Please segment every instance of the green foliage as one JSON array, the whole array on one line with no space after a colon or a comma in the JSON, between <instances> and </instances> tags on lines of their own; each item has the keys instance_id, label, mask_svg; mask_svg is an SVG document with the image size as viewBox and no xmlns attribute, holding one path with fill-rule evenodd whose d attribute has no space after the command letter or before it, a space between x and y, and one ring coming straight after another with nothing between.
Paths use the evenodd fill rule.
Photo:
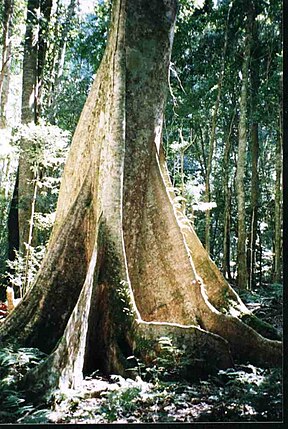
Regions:
<instances>
[{"instance_id":1,"label":"green foliage","mask_svg":"<svg viewBox=\"0 0 288 429\"><path fill-rule=\"evenodd\" d=\"M20 153L23 152L29 161L33 172L41 168L50 172L57 172L59 176L59 169L63 167L66 158L68 146L70 139L70 132L61 130L59 127L42 122L38 125L32 123L25 125L19 125L13 130L12 135L11 144L15 146L19 149Z\"/></svg>"},{"instance_id":2,"label":"green foliage","mask_svg":"<svg viewBox=\"0 0 288 429\"><path fill-rule=\"evenodd\" d=\"M122 312L126 315L131 318L133 314L131 309L132 305L131 300L131 292L129 286L129 284L125 281L120 281L120 286L116 289L116 293L117 297L120 301L120 305L122 308Z\"/></svg>"},{"instance_id":3,"label":"green foliage","mask_svg":"<svg viewBox=\"0 0 288 429\"><path fill-rule=\"evenodd\" d=\"M36 206L36 224L37 228L40 233L39 241L43 243L48 239L44 231L51 229L60 185L61 177L66 159L71 138L71 134L67 131L63 131L58 127L41 122L39 125L31 124L18 126L14 131L12 142L18 148L20 152L24 152L25 156L29 161L31 168L36 177L38 190Z\"/></svg>"},{"instance_id":4,"label":"green foliage","mask_svg":"<svg viewBox=\"0 0 288 429\"><path fill-rule=\"evenodd\" d=\"M49 417L51 413L51 409L42 409L34 411L34 409L32 405L28 413L27 413L22 417L18 418L17 423L24 424L36 424L47 423L48 420L49 422Z\"/></svg>"},{"instance_id":5,"label":"green foliage","mask_svg":"<svg viewBox=\"0 0 288 429\"><path fill-rule=\"evenodd\" d=\"M157 346L152 348L151 344L147 342L147 344L141 346L141 352L150 356L151 364L145 365L135 356L130 356L127 358L130 362L135 362L136 366L128 368L131 373L140 377L147 381L151 381L156 385L164 380L178 380L184 377L187 373L187 368L192 366L192 361L183 348L180 348L174 345L170 337L160 337L157 343ZM157 348L157 352L153 351Z\"/></svg>"},{"instance_id":6,"label":"green foliage","mask_svg":"<svg viewBox=\"0 0 288 429\"><path fill-rule=\"evenodd\" d=\"M40 232L40 242L47 242L47 234L43 233L44 236L41 241L41 230L42 224L44 231L52 227L53 217L57 200L61 177L66 158L71 137L70 133L62 130L56 126L48 125L42 122L38 125L31 123L27 125L21 125L13 130L12 135L11 144L18 149L19 153L22 153L29 162L31 171L34 173L34 180L38 189L36 205L36 223L37 227Z\"/></svg>"},{"instance_id":7,"label":"green foliage","mask_svg":"<svg viewBox=\"0 0 288 429\"><path fill-rule=\"evenodd\" d=\"M17 164L17 149L11 145L11 132L7 129L0 129L0 204L0 273L3 274L6 268L5 261L7 258L7 222L9 210L9 203L12 197L15 180Z\"/></svg>"},{"instance_id":8,"label":"green foliage","mask_svg":"<svg viewBox=\"0 0 288 429\"><path fill-rule=\"evenodd\" d=\"M267 293L271 293L271 298L274 299L275 297L275 299L280 301L283 300L283 285L278 283L272 283L274 284L267 286L269 287L265 289Z\"/></svg>"},{"instance_id":9,"label":"green foliage","mask_svg":"<svg viewBox=\"0 0 288 429\"><path fill-rule=\"evenodd\" d=\"M154 374L154 380L155 378L155 373L157 374L156 379L158 378L179 378L185 369L191 362L183 348L179 348L174 345L170 337L162 337L158 339L159 348L159 352L155 360L155 366L151 368L152 369L147 368L147 373Z\"/></svg>"},{"instance_id":10,"label":"green foliage","mask_svg":"<svg viewBox=\"0 0 288 429\"><path fill-rule=\"evenodd\" d=\"M65 67L62 74L59 79L57 91L54 95L55 99L51 105L45 105L45 117L51 122L56 123L60 128L74 132L76 126L88 93L103 55L106 44L110 19L111 5L111 1L102 1L95 4L95 13L87 15L83 18L75 16L73 24L70 26L65 57ZM61 42L54 39L56 46ZM51 94L47 94L48 99Z\"/></svg>"},{"instance_id":11,"label":"green foliage","mask_svg":"<svg viewBox=\"0 0 288 429\"><path fill-rule=\"evenodd\" d=\"M231 190L230 225L230 253L232 265L237 262L237 210L234 178L237 166L237 156L239 108L238 98L241 84L240 73L242 66L246 16L252 2L234 1L203 2L196 7L192 2L182 0L176 26L170 71L170 95L165 114L165 125L163 134L165 150L173 186L182 188L181 196L186 199L186 213L193 222L199 238L204 242L205 222L205 213L196 210L192 219L193 193L197 196L197 202L204 202L204 188L212 124L212 117L216 101L221 65L225 62L222 90L217 118L216 136L211 179L211 190L210 201L218 204L211 212L211 256L220 268L223 262L223 243L225 196L223 191L225 185L224 176L228 174L228 184ZM279 126L280 81L282 58L280 30L281 4L278 0L272 4L258 0L255 3L256 13L255 29L257 36L256 44L252 49L253 55L250 66L250 74L256 64L259 68L259 86L257 95L252 81L249 77L249 99L250 107L248 112L247 159L245 182L246 198L246 229L249 234L251 219L250 207L251 197L251 136L250 131L252 122L256 120L259 125L259 185L258 224L256 250L256 284L271 282L273 263L275 176L275 143ZM182 142L179 138L179 129L187 142L194 142L184 153L184 175L180 170L180 153L173 149ZM231 124L230 147L227 166L223 161ZM226 32L227 30L227 47L225 59L223 53ZM232 276L235 276L231 265ZM181 182L184 177L184 187Z\"/></svg>"},{"instance_id":12,"label":"green foliage","mask_svg":"<svg viewBox=\"0 0 288 429\"><path fill-rule=\"evenodd\" d=\"M132 413L136 410L138 406L137 402L139 401L140 397L141 388L137 387L125 387L118 390L111 391L105 394L105 402L101 406L99 411L108 422L113 422L130 413Z\"/></svg>"},{"instance_id":13,"label":"green foliage","mask_svg":"<svg viewBox=\"0 0 288 429\"><path fill-rule=\"evenodd\" d=\"M266 303L269 307L273 301L278 301L281 307L283 298L283 284L274 283L272 284L266 285L262 288L258 288L253 291L243 290L239 290L238 292L242 299L248 302L259 302L260 305Z\"/></svg>"},{"instance_id":14,"label":"green foliage","mask_svg":"<svg viewBox=\"0 0 288 429\"><path fill-rule=\"evenodd\" d=\"M0 399L1 403L0 418L0 423L13 423L24 414L30 411L33 407L30 405L24 405L25 401L22 395L18 392L10 388L4 387L0 383Z\"/></svg>"},{"instance_id":15,"label":"green foliage","mask_svg":"<svg viewBox=\"0 0 288 429\"><path fill-rule=\"evenodd\" d=\"M15 251L15 259L12 261L7 260L8 269L5 274L7 279L9 280L9 284L13 287L14 291L18 297L23 297L23 286L26 280L28 285L32 285L33 282L39 269L45 253L46 249L44 245L35 247L31 246L30 245L29 252L28 273L26 270L26 258L20 255L19 252Z\"/></svg>"},{"instance_id":16,"label":"green foliage","mask_svg":"<svg viewBox=\"0 0 288 429\"><path fill-rule=\"evenodd\" d=\"M227 412L223 413L223 421L230 421L235 418L241 421L245 420L254 421L279 421L282 417L282 373L281 369L275 369L266 370L249 365L240 369L231 369L219 371L218 375L211 379L217 384L224 385L225 394L225 407ZM215 408L214 412L202 416L201 421L213 421L216 415L219 420L219 409Z\"/></svg>"},{"instance_id":17,"label":"green foliage","mask_svg":"<svg viewBox=\"0 0 288 429\"><path fill-rule=\"evenodd\" d=\"M21 64L23 52L22 38L24 34L25 28L26 9L27 5L25 0L14 0L12 20L12 26L11 30L12 30L11 36L12 42L11 46L12 50L11 57L11 63L10 67L13 74L18 75L21 71ZM4 9L4 2L5 1L1 2L2 10ZM2 24L2 18L1 21Z\"/></svg>"},{"instance_id":18,"label":"green foliage","mask_svg":"<svg viewBox=\"0 0 288 429\"><path fill-rule=\"evenodd\" d=\"M34 368L44 359L45 355L37 349L33 348L19 348L13 345L2 348L0 351L0 399L1 406L0 417L0 423L12 423L33 410L33 405L27 403L25 397L24 392L19 388L19 384L30 369Z\"/></svg>"},{"instance_id":19,"label":"green foliage","mask_svg":"<svg viewBox=\"0 0 288 429\"><path fill-rule=\"evenodd\" d=\"M277 369L267 370L248 365L223 370L205 380L199 380L192 384L182 380L165 381L158 378L147 383L139 374L134 380L114 375L108 380L99 376L94 379L90 377L86 381L86 390L70 392L68 396L58 396L58 403L47 422L51 421L59 423L119 423L194 422L257 422L280 421L282 410L281 371ZM145 369L141 369L144 378ZM99 381L102 387L97 389ZM95 382L96 391L92 390Z\"/></svg>"},{"instance_id":20,"label":"green foliage","mask_svg":"<svg viewBox=\"0 0 288 429\"><path fill-rule=\"evenodd\" d=\"M15 384L22 380L24 376L30 369L35 367L42 361L45 356L45 354L36 348L19 348L16 346L12 345L5 347L0 350L0 373L1 379L4 384L9 385Z\"/></svg>"},{"instance_id":21,"label":"green foliage","mask_svg":"<svg viewBox=\"0 0 288 429\"><path fill-rule=\"evenodd\" d=\"M239 294L248 307L248 308L252 310L252 314L243 316L242 320L257 331L266 338L281 340L283 335L282 329L283 325L283 286L279 284L273 284L271 285L267 285L262 288L258 288L253 291L248 291L238 290Z\"/></svg>"},{"instance_id":22,"label":"green foliage","mask_svg":"<svg viewBox=\"0 0 288 429\"><path fill-rule=\"evenodd\" d=\"M6 258L7 240L7 225L9 210L9 203L12 197L14 183L11 177L12 172L15 181L15 170L17 169L16 156L22 153L29 162L31 170L34 176L33 183L37 188L36 205L36 212L33 219L34 225L34 237L38 237L35 242L39 245L35 247L30 245L29 250L29 255L27 279L30 285L35 276L44 255L44 248L49 238L54 220L56 206L62 173L67 154L71 136L69 132L61 130L60 128L42 122L38 125L31 123L27 125L20 125L13 129L11 137L7 136L7 143L5 147L8 152L11 166L3 176L1 194L0 205L5 207L0 218L1 223L4 227L1 231L0 239L2 258L2 263L1 272L4 277L8 276L12 284L16 286L16 293L23 283L23 279L26 261L24 260L23 255L16 254L16 259L12 262L8 262L9 268L8 273L4 276L6 269L4 262Z\"/></svg>"}]
</instances>

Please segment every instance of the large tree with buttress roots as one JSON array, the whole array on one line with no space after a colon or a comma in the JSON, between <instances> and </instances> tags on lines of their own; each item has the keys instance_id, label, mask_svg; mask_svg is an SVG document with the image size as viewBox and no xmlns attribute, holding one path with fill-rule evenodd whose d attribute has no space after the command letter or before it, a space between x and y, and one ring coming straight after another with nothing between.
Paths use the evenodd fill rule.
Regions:
<instances>
[{"instance_id":1,"label":"large tree with buttress roots","mask_svg":"<svg viewBox=\"0 0 288 429\"><path fill-rule=\"evenodd\" d=\"M136 355L146 363L156 355L159 337L169 336L177 347L184 347L192 365L200 361L221 368L231 367L235 360L247 361L260 366L281 365L282 345L273 335L273 330L251 315L239 297L225 280L203 247L189 222L174 202L175 197L169 178L161 145L162 126L173 33L177 10L177 0L114 0L108 44L101 64L77 126L62 180L55 224L44 260L33 287L1 326L2 342L16 337L21 345L37 347L50 355L33 375L41 379L46 387L77 387L84 375L98 368L105 373L126 373L128 355Z\"/></svg>"}]
</instances>

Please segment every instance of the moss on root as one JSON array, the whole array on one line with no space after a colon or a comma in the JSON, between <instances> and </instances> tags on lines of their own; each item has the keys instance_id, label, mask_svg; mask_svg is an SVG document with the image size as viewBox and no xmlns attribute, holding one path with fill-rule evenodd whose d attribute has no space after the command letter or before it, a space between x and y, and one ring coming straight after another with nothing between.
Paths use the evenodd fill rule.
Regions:
<instances>
[{"instance_id":1,"label":"moss on root","mask_svg":"<svg viewBox=\"0 0 288 429\"><path fill-rule=\"evenodd\" d=\"M262 336L271 340L280 340L282 339L280 334L279 333L276 328L275 328L267 322L263 321L254 315L252 314L243 314L241 317L241 321L252 328L256 331Z\"/></svg>"}]
</instances>

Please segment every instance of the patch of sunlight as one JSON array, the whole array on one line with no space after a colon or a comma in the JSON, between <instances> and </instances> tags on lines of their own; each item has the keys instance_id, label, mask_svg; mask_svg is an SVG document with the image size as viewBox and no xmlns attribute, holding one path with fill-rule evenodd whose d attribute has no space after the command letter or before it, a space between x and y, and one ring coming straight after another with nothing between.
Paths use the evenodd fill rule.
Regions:
<instances>
[{"instance_id":1,"label":"patch of sunlight","mask_svg":"<svg viewBox=\"0 0 288 429\"><path fill-rule=\"evenodd\" d=\"M230 315L233 317L238 317L240 313L239 310L235 309L237 308L231 307L230 306L229 311Z\"/></svg>"},{"instance_id":2,"label":"patch of sunlight","mask_svg":"<svg viewBox=\"0 0 288 429\"><path fill-rule=\"evenodd\" d=\"M170 147L173 152L177 152L182 150L186 148L189 144L187 141L184 140L181 142L174 141L171 145Z\"/></svg>"},{"instance_id":3,"label":"patch of sunlight","mask_svg":"<svg viewBox=\"0 0 288 429\"><path fill-rule=\"evenodd\" d=\"M193 179L188 179L186 183L185 184L185 190L187 194L191 197L192 197L197 205L202 195L205 190L205 185L198 182L197 180Z\"/></svg>"},{"instance_id":4,"label":"patch of sunlight","mask_svg":"<svg viewBox=\"0 0 288 429\"><path fill-rule=\"evenodd\" d=\"M261 222L260 225L260 231L262 232L266 229L268 228L268 224L264 222Z\"/></svg>"},{"instance_id":5,"label":"patch of sunlight","mask_svg":"<svg viewBox=\"0 0 288 429\"><path fill-rule=\"evenodd\" d=\"M266 20L266 19L265 15L261 14L260 14L254 19L257 21L262 21Z\"/></svg>"},{"instance_id":6,"label":"patch of sunlight","mask_svg":"<svg viewBox=\"0 0 288 429\"><path fill-rule=\"evenodd\" d=\"M193 205L193 210L198 211L204 211L211 210L213 208L217 207L217 206L216 202L199 202L197 205Z\"/></svg>"},{"instance_id":7,"label":"patch of sunlight","mask_svg":"<svg viewBox=\"0 0 288 429\"><path fill-rule=\"evenodd\" d=\"M0 129L0 158L2 158L6 157L10 154L15 151L15 148L10 144L11 134L11 129L7 128L3 128L5 129Z\"/></svg>"},{"instance_id":8,"label":"patch of sunlight","mask_svg":"<svg viewBox=\"0 0 288 429\"><path fill-rule=\"evenodd\" d=\"M214 90L218 89L218 84L214 85L209 91L209 92L213 92Z\"/></svg>"},{"instance_id":9,"label":"patch of sunlight","mask_svg":"<svg viewBox=\"0 0 288 429\"><path fill-rule=\"evenodd\" d=\"M203 8L204 6L205 0L194 0L194 7L197 8Z\"/></svg>"}]
</instances>

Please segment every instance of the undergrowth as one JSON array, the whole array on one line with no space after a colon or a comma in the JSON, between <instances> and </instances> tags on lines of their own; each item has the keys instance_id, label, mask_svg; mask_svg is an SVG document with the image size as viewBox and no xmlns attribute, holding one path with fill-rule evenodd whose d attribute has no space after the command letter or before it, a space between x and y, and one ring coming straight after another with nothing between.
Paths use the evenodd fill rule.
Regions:
<instances>
[{"instance_id":1,"label":"undergrowth","mask_svg":"<svg viewBox=\"0 0 288 429\"><path fill-rule=\"evenodd\" d=\"M128 360L131 377L126 379L116 374L107 378L97 373L85 378L83 388L77 391L71 389L67 392L55 392L49 403L34 405L30 402L21 387L21 382L28 371L40 363L45 356L39 350L29 348L5 347L0 352L0 423L99 423L208 422L280 422L282 418L282 372L280 368L262 369L249 364L240 365L208 375L204 378L198 374L193 380L185 378L185 369L189 363L185 351L177 348L167 336L159 340L159 354L149 366L145 366L136 356L130 356ZM273 286L260 295L258 291L242 293L242 297L252 304L253 311L269 315L268 309L276 308L279 313L282 296L282 288Z\"/></svg>"},{"instance_id":2,"label":"undergrowth","mask_svg":"<svg viewBox=\"0 0 288 429\"><path fill-rule=\"evenodd\" d=\"M3 347L0 351L0 402L1 406L0 411L0 423L13 423L23 416L30 412L33 412L34 406L27 402L24 391L20 388L21 382L27 373L27 372L39 364L45 356L42 352L35 348L19 348L14 345L9 345L11 346Z\"/></svg>"}]
</instances>

